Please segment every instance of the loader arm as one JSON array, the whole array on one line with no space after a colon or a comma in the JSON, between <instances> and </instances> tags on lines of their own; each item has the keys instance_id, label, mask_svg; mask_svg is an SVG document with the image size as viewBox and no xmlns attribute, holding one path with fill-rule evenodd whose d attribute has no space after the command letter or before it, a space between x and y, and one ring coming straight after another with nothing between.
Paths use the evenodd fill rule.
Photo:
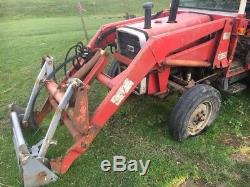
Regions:
<instances>
[{"instance_id":1,"label":"loader arm","mask_svg":"<svg viewBox=\"0 0 250 187\"><path fill-rule=\"evenodd\" d=\"M89 87L91 87L90 83L95 78L111 89L107 95L90 118L87 134L78 140L69 150L64 158L56 160L51 164L53 169L61 173L65 173L76 158L77 158L87 150L95 138L98 133L112 116L126 100L140 82L153 68L162 66L161 70L165 73L164 80L165 85L163 87L167 88L168 82L168 77L170 73L170 67L164 64L167 63L166 57L169 56L171 59L171 52L175 51L183 46L187 45L203 37L221 30L223 29L227 20L224 19L215 21L202 26L196 26L189 28L190 32L187 32L187 29L173 33L155 37L149 39L144 47L134 59L130 63L126 70L125 70L116 77L112 79L103 73L103 70L108 61L100 59L89 73L85 79L82 79L83 83ZM185 40L180 43L174 42L179 36L184 36ZM171 42L177 45L169 47L167 45L163 45L167 42ZM159 50L157 46L165 46L163 50ZM209 44L206 48L212 48ZM191 38L189 33L193 33Z\"/></svg>"}]
</instances>

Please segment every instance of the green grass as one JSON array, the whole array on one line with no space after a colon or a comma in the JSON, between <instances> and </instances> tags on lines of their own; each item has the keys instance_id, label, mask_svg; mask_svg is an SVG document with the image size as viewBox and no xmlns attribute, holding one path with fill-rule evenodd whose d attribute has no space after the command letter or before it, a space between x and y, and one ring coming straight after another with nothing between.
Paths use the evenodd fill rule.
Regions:
<instances>
[{"instance_id":1,"label":"green grass","mask_svg":"<svg viewBox=\"0 0 250 187\"><path fill-rule=\"evenodd\" d=\"M66 175L60 177L58 181L50 186L172 186L188 178L198 178L203 179L213 184L224 184L228 186L248 186L250 179L250 163L241 163L230 159L230 155L240 148L223 145L221 138L226 134L236 135L240 137L249 136L250 128L250 103L249 90L242 94L224 99L220 116L213 126L203 135L181 143L174 141L166 128L169 115L177 99L174 94L162 101L156 98L132 96L110 121L100 134L89 151L78 159ZM45 54L52 54L56 59L56 64L60 63L69 47L79 40L84 40L79 18L75 10L76 1L64 0L12 0L6 1L0 0L0 137L0 186L20 186L20 180L11 138L8 116L8 105L14 101L24 107L36 76L39 70L41 57ZM92 36L101 24L117 20L117 18L108 19L106 15L125 15L125 8L134 13L141 14L141 0L135 2L131 0L126 1L110 0L106 1L96 0L95 6L91 0L85 0L86 10L87 8L86 23ZM123 155L130 159L140 159L151 160L149 171L145 177L140 177L138 173L115 173L111 172L105 173L100 170L100 164L103 159L111 160L114 155ZM57 130L56 138L59 142L58 146L52 146L48 156L58 156L64 153L66 146L70 146L71 140L63 126ZM99 84L95 84L95 92L91 92L90 99L99 101L105 94L105 90ZM157 11L166 4L165 0L154 1ZM47 131L45 127L38 133L39 137ZM36 137L30 136L31 141Z\"/></svg>"},{"instance_id":2,"label":"green grass","mask_svg":"<svg viewBox=\"0 0 250 187\"><path fill-rule=\"evenodd\" d=\"M77 8L79 0L52 0L54 1L46 0L10 0L6 1L4 0L0 0L0 17L4 20L11 18L11 19L15 19L41 17L53 17L76 16L78 15ZM85 0L80 2L83 2L84 7L87 11L86 13L89 15L96 15L94 16L103 15L113 15L111 14L125 15L126 12L135 13L138 15L138 13L143 14L142 4L146 1L144 0L102 0L104 1L98 0ZM168 6L168 1L158 0L152 0L155 4L154 10L161 10Z\"/></svg>"}]
</instances>

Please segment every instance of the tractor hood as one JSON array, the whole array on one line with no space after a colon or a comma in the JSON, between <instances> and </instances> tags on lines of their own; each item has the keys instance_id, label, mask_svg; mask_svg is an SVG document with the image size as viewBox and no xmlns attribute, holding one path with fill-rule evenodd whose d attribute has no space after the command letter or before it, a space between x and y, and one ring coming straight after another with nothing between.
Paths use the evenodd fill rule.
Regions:
<instances>
[{"instance_id":1,"label":"tractor hood","mask_svg":"<svg viewBox=\"0 0 250 187\"><path fill-rule=\"evenodd\" d=\"M169 32L174 31L188 27L204 23L211 21L211 17L207 15L204 15L196 13L180 13L177 15L176 22L177 23L168 23L168 17L161 18L152 20L151 22L152 28L148 29L144 29L144 22L128 25L129 28L133 28L137 30L139 29L140 30L147 33L149 37Z\"/></svg>"}]
</instances>

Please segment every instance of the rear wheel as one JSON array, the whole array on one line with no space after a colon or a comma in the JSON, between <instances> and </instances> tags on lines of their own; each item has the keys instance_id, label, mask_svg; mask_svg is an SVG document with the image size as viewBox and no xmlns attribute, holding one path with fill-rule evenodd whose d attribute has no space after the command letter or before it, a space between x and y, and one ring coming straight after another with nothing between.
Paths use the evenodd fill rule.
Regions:
<instances>
[{"instance_id":1,"label":"rear wheel","mask_svg":"<svg viewBox=\"0 0 250 187\"><path fill-rule=\"evenodd\" d=\"M197 85L192 88L185 93L183 95L178 102L174 108L172 112L170 117L169 128L172 135L178 140L182 140L192 136L195 136L201 133L208 127L211 125L218 115L221 103L221 96L218 90L210 86L206 85Z\"/></svg>"}]
</instances>

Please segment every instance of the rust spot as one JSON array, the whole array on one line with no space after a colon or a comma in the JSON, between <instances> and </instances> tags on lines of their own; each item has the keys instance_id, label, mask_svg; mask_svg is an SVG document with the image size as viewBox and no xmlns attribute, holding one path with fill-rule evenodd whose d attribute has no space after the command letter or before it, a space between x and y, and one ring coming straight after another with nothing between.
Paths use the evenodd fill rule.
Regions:
<instances>
[{"instance_id":1,"label":"rust spot","mask_svg":"<svg viewBox=\"0 0 250 187\"><path fill-rule=\"evenodd\" d=\"M82 142L81 144L81 148L82 148L86 149L88 146L86 143Z\"/></svg>"},{"instance_id":2,"label":"rust spot","mask_svg":"<svg viewBox=\"0 0 250 187\"><path fill-rule=\"evenodd\" d=\"M29 125L28 122L23 122L22 125L23 128L28 128Z\"/></svg>"},{"instance_id":3,"label":"rust spot","mask_svg":"<svg viewBox=\"0 0 250 187\"><path fill-rule=\"evenodd\" d=\"M75 108L73 110L73 115L72 119L73 123L78 130L82 133L84 133L89 125L89 119L88 106L87 89L84 89L84 87L80 87L77 91L75 104Z\"/></svg>"},{"instance_id":4,"label":"rust spot","mask_svg":"<svg viewBox=\"0 0 250 187\"><path fill-rule=\"evenodd\" d=\"M55 171L59 173L60 173L62 164L62 157L58 157L60 158L52 159L51 158L50 165L53 171Z\"/></svg>"},{"instance_id":5,"label":"rust spot","mask_svg":"<svg viewBox=\"0 0 250 187\"><path fill-rule=\"evenodd\" d=\"M52 106L50 102L50 98L47 98L45 103L44 103L41 111L39 112L36 111L35 114L35 121L37 124L41 124L44 119L48 113L52 110Z\"/></svg>"},{"instance_id":6,"label":"rust spot","mask_svg":"<svg viewBox=\"0 0 250 187\"><path fill-rule=\"evenodd\" d=\"M46 180L47 174L45 171L43 171L37 174L37 181L42 181Z\"/></svg>"}]
</instances>

